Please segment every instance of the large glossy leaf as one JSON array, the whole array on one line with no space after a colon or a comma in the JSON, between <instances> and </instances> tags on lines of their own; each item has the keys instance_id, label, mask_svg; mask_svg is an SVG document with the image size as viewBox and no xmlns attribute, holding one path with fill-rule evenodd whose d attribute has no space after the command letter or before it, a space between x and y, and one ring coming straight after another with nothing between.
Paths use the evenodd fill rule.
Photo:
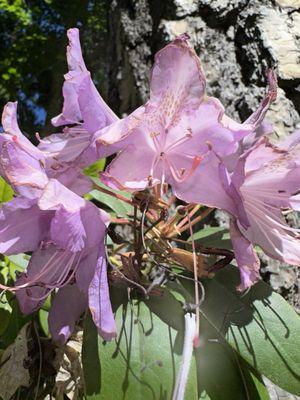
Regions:
<instances>
[{"instance_id":1,"label":"large glossy leaf","mask_svg":"<svg viewBox=\"0 0 300 400\"><path fill-rule=\"evenodd\" d=\"M0 203L6 202L12 199L13 195L13 191L11 187L5 182L3 178L0 177Z\"/></svg>"},{"instance_id":2,"label":"large glossy leaf","mask_svg":"<svg viewBox=\"0 0 300 400\"><path fill-rule=\"evenodd\" d=\"M276 293L264 282L259 282L245 295L238 293L236 287L239 281L239 277L235 267L229 266L216 274L215 278L204 282L206 296L202 308L202 314L228 342L255 370L264 375L280 387L292 393L300 395L300 318L293 309L280 295Z\"/></svg>"},{"instance_id":3,"label":"large glossy leaf","mask_svg":"<svg viewBox=\"0 0 300 400\"><path fill-rule=\"evenodd\" d=\"M182 309L177 301L171 295L166 293L163 297L156 300L148 300L147 305L143 302L134 302L121 305L116 312L116 318L119 335L116 341L108 343L102 341L98 336L90 317L86 317L83 348L83 360L87 399L142 400L154 399L162 400L171 398L177 372L180 365L182 346ZM185 400L191 400L197 399L197 383L194 365L191 370ZM163 304L171 306L167 314L158 309L159 300ZM175 318L169 317L174 313ZM176 319L177 311L180 313Z\"/></svg>"},{"instance_id":4,"label":"large glossy leaf","mask_svg":"<svg viewBox=\"0 0 300 400\"><path fill-rule=\"evenodd\" d=\"M200 399L221 400L269 400L268 392L261 379L249 365L248 363L243 360L209 323L206 319L202 318L201 323L201 344L196 353L198 380Z\"/></svg>"}]
</instances>

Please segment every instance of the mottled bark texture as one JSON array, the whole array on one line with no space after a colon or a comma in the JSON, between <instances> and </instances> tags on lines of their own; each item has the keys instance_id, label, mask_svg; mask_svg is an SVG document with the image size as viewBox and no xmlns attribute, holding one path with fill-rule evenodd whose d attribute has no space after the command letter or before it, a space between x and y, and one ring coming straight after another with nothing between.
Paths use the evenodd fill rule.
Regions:
<instances>
[{"instance_id":1,"label":"mottled bark texture","mask_svg":"<svg viewBox=\"0 0 300 400\"><path fill-rule=\"evenodd\" d=\"M286 136L300 126L300 0L112 0L109 7L108 52L108 103L121 115L129 112L141 104L149 97L149 75L155 52L177 35L188 32L204 67L208 81L207 89L209 94L218 97L222 102L230 116L243 120L257 107L266 88L266 70L273 66L277 69L279 87L277 100L272 106L266 117L274 126L274 138ZM264 257L266 279L300 311L299 286L299 269L290 267ZM270 394L272 399L283 398L287 400L296 398L271 387ZM218 221L221 225L225 213L217 212ZM293 222L299 226L299 218Z\"/></svg>"},{"instance_id":2,"label":"mottled bark texture","mask_svg":"<svg viewBox=\"0 0 300 400\"><path fill-rule=\"evenodd\" d=\"M230 116L243 120L256 108L266 87L265 73L267 68L276 67L278 73L279 85L278 101L272 105L268 118L274 124L276 135L285 136L300 125L300 0L146 0L113 0L110 4L108 49L109 101L121 113L127 113L147 99L149 74L155 52L178 34L188 32L203 64L207 77L209 94L219 97Z\"/></svg>"}]
</instances>

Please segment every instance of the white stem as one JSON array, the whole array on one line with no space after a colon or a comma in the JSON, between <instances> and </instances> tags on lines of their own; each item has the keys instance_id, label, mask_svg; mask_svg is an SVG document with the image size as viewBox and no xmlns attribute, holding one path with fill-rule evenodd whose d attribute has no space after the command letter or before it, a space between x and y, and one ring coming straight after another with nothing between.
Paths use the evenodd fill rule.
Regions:
<instances>
[{"instance_id":1,"label":"white stem","mask_svg":"<svg viewBox=\"0 0 300 400\"><path fill-rule=\"evenodd\" d=\"M191 363L192 359L193 349L193 342L195 337L196 329L196 319L195 314L190 314L186 313L185 316L185 332L183 350L182 360L180 368L177 377L173 394L172 400L184 400L185 391L189 373Z\"/></svg>"}]
</instances>

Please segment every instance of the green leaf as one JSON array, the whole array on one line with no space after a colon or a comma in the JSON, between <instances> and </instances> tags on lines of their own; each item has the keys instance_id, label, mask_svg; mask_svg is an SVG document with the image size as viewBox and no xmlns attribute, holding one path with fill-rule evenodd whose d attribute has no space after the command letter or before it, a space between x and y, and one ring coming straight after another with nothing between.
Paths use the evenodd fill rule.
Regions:
<instances>
[{"instance_id":1,"label":"green leaf","mask_svg":"<svg viewBox=\"0 0 300 400\"><path fill-rule=\"evenodd\" d=\"M10 305L7 299L6 295L1 295L0 306L0 322L1 320L0 327L0 335L2 335L4 333L8 326L11 316L12 310Z\"/></svg>"},{"instance_id":2,"label":"green leaf","mask_svg":"<svg viewBox=\"0 0 300 400\"><path fill-rule=\"evenodd\" d=\"M13 279L15 273L17 271L23 272L27 268L30 258L31 257L26 254L22 253L15 255L10 255L9 258L10 264L9 262L10 274Z\"/></svg>"},{"instance_id":3,"label":"green leaf","mask_svg":"<svg viewBox=\"0 0 300 400\"><path fill-rule=\"evenodd\" d=\"M10 201L13 197L13 191L9 184L6 183L4 179L0 177L0 203L2 203Z\"/></svg>"},{"instance_id":4,"label":"green leaf","mask_svg":"<svg viewBox=\"0 0 300 400\"><path fill-rule=\"evenodd\" d=\"M264 375L280 387L296 395L300 395L300 319L294 310L280 295L276 293L264 282L257 283L248 293L243 295L235 290L239 282L239 275L236 267L229 266L216 274L214 279L204 281L205 293L205 301L201 308L202 314L228 342L255 370Z\"/></svg>"},{"instance_id":5,"label":"green leaf","mask_svg":"<svg viewBox=\"0 0 300 400\"><path fill-rule=\"evenodd\" d=\"M10 319L5 330L1 335L0 340L0 348L4 349L12 343L13 343L21 329L31 318L23 316L19 308L16 298L14 298L8 294L7 297L9 296L12 298L8 301L12 310Z\"/></svg>"},{"instance_id":6,"label":"green leaf","mask_svg":"<svg viewBox=\"0 0 300 400\"><path fill-rule=\"evenodd\" d=\"M108 399L121 400L167 399L171 398L177 372L179 368L181 356L178 354L178 350L182 351L182 341L175 338L182 337L182 333L167 324L179 327L181 323L170 321L169 316L162 312L157 316L158 309L157 303L153 305L151 300L146 303L134 301L130 304L123 304L116 310L116 318L119 335L115 342L105 342L99 337L89 314L85 321L83 348L83 362L87 399L91 400ZM194 364L191 369L185 400L193 400L197 398L197 385ZM178 302L166 295L168 304L174 306L175 311L178 305L182 315L182 310ZM167 310L169 315L173 313L172 308Z\"/></svg>"},{"instance_id":7,"label":"green leaf","mask_svg":"<svg viewBox=\"0 0 300 400\"><path fill-rule=\"evenodd\" d=\"M208 228L203 228L199 231L195 233L194 233L193 237L196 242L199 241L201 245L208 247L215 247L219 248L232 249L232 247L228 230L224 228L218 227L206 227ZM191 241L191 237L187 240Z\"/></svg>"},{"instance_id":8,"label":"green leaf","mask_svg":"<svg viewBox=\"0 0 300 400\"><path fill-rule=\"evenodd\" d=\"M200 393L200 399L223 400L261 400L268 400L269 396L261 378L255 372L228 344L216 330L210 325L208 321L202 318L201 323L201 344L196 353L198 380L198 385Z\"/></svg>"},{"instance_id":9,"label":"green leaf","mask_svg":"<svg viewBox=\"0 0 300 400\"><path fill-rule=\"evenodd\" d=\"M38 313L39 322L42 329L46 337L49 337L49 333L48 318L49 312L44 310L45 309L40 309Z\"/></svg>"},{"instance_id":10,"label":"green leaf","mask_svg":"<svg viewBox=\"0 0 300 400\"><path fill-rule=\"evenodd\" d=\"M105 159L101 159L90 165L84 169L84 174L91 177L98 177L99 173L99 172L103 171L105 167L106 159L104 158Z\"/></svg>"},{"instance_id":11,"label":"green leaf","mask_svg":"<svg viewBox=\"0 0 300 400\"><path fill-rule=\"evenodd\" d=\"M93 199L94 199L105 205L115 212L119 216L125 216L133 213L133 207L129 204L125 202L107 194L95 189L88 194ZM105 185L97 178L91 178L97 185L114 193L120 194L130 200L131 194L127 193L128 192L114 190L110 188Z\"/></svg>"}]
</instances>

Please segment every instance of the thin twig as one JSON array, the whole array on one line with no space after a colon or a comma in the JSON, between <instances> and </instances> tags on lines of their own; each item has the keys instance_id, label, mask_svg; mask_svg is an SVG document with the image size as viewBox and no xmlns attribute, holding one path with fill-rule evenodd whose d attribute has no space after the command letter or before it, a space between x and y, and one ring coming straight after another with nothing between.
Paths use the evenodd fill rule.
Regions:
<instances>
[{"instance_id":1,"label":"thin twig","mask_svg":"<svg viewBox=\"0 0 300 400\"><path fill-rule=\"evenodd\" d=\"M107 246L106 239L105 237L105 250L106 258L108 263L114 271L118 273L124 280L140 289L145 295L146 298L148 295L146 290L143 286L136 282L132 280L122 273L116 266L111 263L107 250Z\"/></svg>"}]
</instances>

